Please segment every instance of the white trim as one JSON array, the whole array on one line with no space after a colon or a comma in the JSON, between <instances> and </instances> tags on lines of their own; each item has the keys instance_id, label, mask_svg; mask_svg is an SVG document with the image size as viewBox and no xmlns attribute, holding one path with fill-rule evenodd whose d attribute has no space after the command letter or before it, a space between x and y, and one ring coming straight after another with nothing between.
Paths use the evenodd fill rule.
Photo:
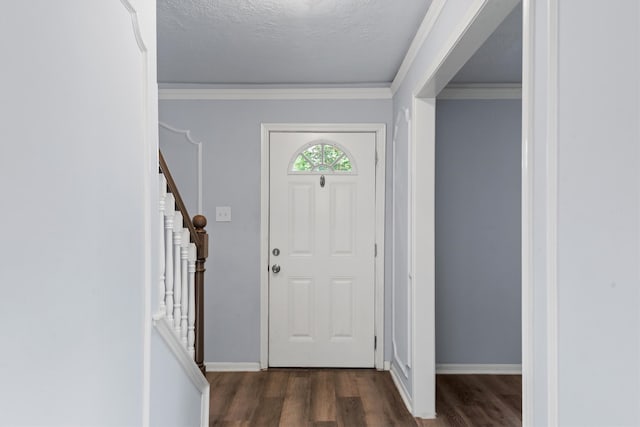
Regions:
<instances>
[{"instance_id":1,"label":"white trim","mask_svg":"<svg viewBox=\"0 0 640 427\"><path fill-rule=\"evenodd\" d=\"M389 360L385 360L383 363L383 370L385 371L389 371L391 366L391 362Z\"/></svg>"},{"instance_id":2,"label":"white trim","mask_svg":"<svg viewBox=\"0 0 640 427\"><path fill-rule=\"evenodd\" d=\"M208 382L194 361L183 346L179 338L176 336L174 328L169 323L164 315L157 315L153 317L153 324L158 332L174 355L193 385L202 393L201 402L201 426L208 426L209 416L209 408L210 386Z\"/></svg>"},{"instance_id":3,"label":"white trim","mask_svg":"<svg viewBox=\"0 0 640 427\"><path fill-rule=\"evenodd\" d=\"M143 137L141 142L144 154L143 176L144 206L143 218L144 224L144 272L143 293L144 303L143 326L143 348L142 427L150 426L151 398L151 342L152 284L155 276L152 270L152 239L151 224L152 212L156 212L157 206L152 206L151 195L153 190L157 189L157 186L151 186L149 167L151 166L151 154L149 149L150 137L150 127L155 125L157 118L152 116L149 104L157 102L149 97L149 81L154 79L149 78L149 63L148 50L143 39L137 11L129 0L120 0L121 4L129 15L136 44L141 55L142 67L142 74L141 113L145 120L142 129ZM157 162L152 169L157 168Z\"/></svg>"},{"instance_id":4,"label":"white trim","mask_svg":"<svg viewBox=\"0 0 640 427\"><path fill-rule=\"evenodd\" d=\"M446 2L446 0L434 0L429 7L421 24L413 39L407 52L391 84L390 90L392 94L396 93L398 89L402 84L410 68L418 54L420 49L435 25Z\"/></svg>"},{"instance_id":5,"label":"white trim","mask_svg":"<svg viewBox=\"0 0 640 427\"><path fill-rule=\"evenodd\" d=\"M255 372L261 370L261 366L259 362L240 362L236 363L230 362L204 362L206 372Z\"/></svg>"},{"instance_id":6,"label":"white trim","mask_svg":"<svg viewBox=\"0 0 640 427\"><path fill-rule=\"evenodd\" d=\"M533 164L534 155L533 150L533 129L534 125L533 108L534 94L533 90L534 64L533 58L534 50L533 42L534 36L535 0L523 0L523 60L522 93L522 187L521 252L521 298L522 368L522 421L523 427L533 426L534 387L533 379L534 375L534 345L533 341L534 321L533 252L533 197L534 187Z\"/></svg>"},{"instance_id":7,"label":"white trim","mask_svg":"<svg viewBox=\"0 0 640 427\"><path fill-rule=\"evenodd\" d=\"M131 22L135 39L139 49L141 53L146 53L147 49L142 36L140 28L138 16L137 12L130 2L129 0L121 0L121 3L130 14Z\"/></svg>"},{"instance_id":8,"label":"white trim","mask_svg":"<svg viewBox=\"0 0 640 427\"><path fill-rule=\"evenodd\" d=\"M522 365L518 364L436 364L436 374L482 374L505 375L520 375L522 372Z\"/></svg>"},{"instance_id":9,"label":"white trim","mask_svg":"<svg viewBox=\"0 0 640 427\"><path fill-rule=\"evenodd\" d=\"M407 243L407 252L410 256L407 257L408 287L411 300L407 300L407 309L406 318L408 337L412 335L415 327L412 323L413 312L417 308L412 304L413 298L416 259L413 255L414 232L416 228L414 207L415 197L416 168L418 167L415 161L415 155L416 145L413 134L411 110L405 108L405 118L408 128L407 164L409 168L408 175L407 190L408 198L407 221L408 226ZM413 357L413 339L407 341L407 356L406 365L407 369L411 369Z\"/></svg>"},{"instance_id":10,"label":"white trim","mask_svg":"<svg viewBox=\"0 0 640 427\"><path fill-rule=\"evenodd\" d=\"M395 363L391 363L389 371L392 379L407 409L411 413L413 413L413 406L411 398L411 394L407 390L404 384L400 379L400 376L397 371L397 367ZM431 418L435 418L435 415Z\"/></svg>"},{"instance_id":11,"label":"white trim","mask_svg":"<svg viewBox=\"0 0 640 427\"><path fill-rule=\"evenodd\" d=\"M375 367L379 370L384 370L384 336L385 326L384 322L385 294L385 252L386 198L386 125L382 124L378 125L372 125L371 129L375 131L376 135L376 159L375 176L376 184L375 195L376 199L375 212L376 217L375 222L375 236L377 248L377 253L375 259L375 278L376 282L375 297L375 334L377 341L377 348L375 352Z\"/></svg>"},{"instance_id":12,"label":"white trim","mask_svg":"<svg viewBox=\"0 0 640 427\"><path fill-rule=\"evenodd\" d=\"M547 23L548 28L547 53L547 132L546 161L547 165L546 192L546 220L547 224L546 247L546 256L547 340L547 382L548 386L547 401L548 414L547 425L551 427L558 427L558 252L558 234L557 230L558 220L558 5L557 0L547 0Z\"/></svg>"},{"instance_id":13,"label":"white trim","mask_svg":"<svg viewBox=\"0 0 640 427\"><path fill-rule=\"evenodd\" d=\"M413 416L425 418L432 417L436 413L435 400L435 236L435 116L436 102L435 98L417 98L413 97L413 117L412 142L413 160L410 166L415 184L411 195L412 217L414 236L410 256L413 260L413 277L411 289L412 298L411 310L413 314L411 324L412 356L411 382L413 390Z\"/></svg>"},{"instance_id":14,"label":"white trim","mask_svg":"<svg viewBox=\"0 0 640 427\"><path fill-rule=\"evenodd\" d=\"M208 385L205 389L200 392L202 392L201 403L201 427L209 427L210 409L210 386Z\"/></svg>"},{"instance_id":15,"label":"white trim","mask_svg":"<svg viewBox=\"0 0 640 427\"><path fill-rule=\"evenodd\" d=\"M260 272L260 365L261 369L268 369L268 335L269 301L268 295L269 271L269 191L270 187L269 172L269 155L270 149L269 136L270 128L262 123L261 128L261 197L260 230L260 262L259 266Z\"/></svg>"},{"instance_id":16,"label":"white trim","mask_svg":"<svg viewBox=\"0 0 640 427\"><path fill-rule=\"evenodd\" d=\"M421 98L435 97L443 89L446 84L455 74L459 68L458 63L463 64L470 58L480 44L470 47L460 43L473 25L484 5L484 0L474 0L464 17L460 21L459 25L452 31L452 35L444 44L427 69L422 80L418 82L414 91ZM458 57L467 59L452 61L452 54ZM439 74L443 74L443 78L438 81L433 77ZM448 72L443 72L444 66L449 68ZM448 64L455 61L454 65Z\"/></svg>"},{"instance_id":17,"label":"white trim","mask_svg":"<svg viewBox=\"0 0 640 427\"><path fill-rule=\"evenodd\" d=\"M197 147L197 183L198 191L197 210L197 214L203 215L203 159L203 146L202 142L194 140L191 135L191 131L188 129L180 129L163 122L159 122L159 126L167 130L184 136L187 142Z\"/></svg>"},{"instance_id":18,"label":"white trim","mask_svg":"<svg viewBox=\"0 0 640 427\"><path fill-rule=\"evenodd\" d=\"M375 210L377 255L375 259L375 334L377 338L377 346L374 357L376 370L384 370L384 281L385 247L384 235L385 225L385 205L386 183L385 178L386 160L386 125L373 123L314 123L310 124L282 123L262 123L261 128L261 204L260 227L260 298L261 318L260 333L260 367L265 370L268 366L268 313L269 307L268 294L269 274L268 276L269 245L269 134L276 131L287 132L374 132L376 136L376 149L378 157L376 168Z\"/></svg>"},{"instance_id":19,"label":"white trim","mask_svg":"<svg viewBox=\"0 0 640 427\"><path fill-rule=\"evenodd\" d=\"M352 99L392 99L391 89L387 87L371 88L275 88L261 87L259 88L238 88L234 89L224 88L159 88L159 100L293 100Z\"/></svg>"},{"instance_id":20,"label":"white trim","mask_svg":"<svg viewBox=\"0 0 640 427\"><path fill-rule=\"evenodd\" d=\"M392 256L391 305L391 332L392 360L396 362L396 366L405 379L409 378L409 369L411 365L411 339L407 338L407 360L403 361L399 357L397 349L398 347L395 336L396 326L396 291L397 287L396 274L396 263L397 259L396 242L396 195L395 186L398 185L397 178L397 137L400 125L403 119L406 122L408 139L411 140L411 111L407 108L401 108L396 115L392 139L392 148L393 182L394 188L392 194L392 234L393 238L392 243ZM411 293L407 291L407 308L406 325L407 331L411 331ZM408 277L406 277L407 282L410 290L412 279L412 263L409 257L407 260L407 267ZM408 246L407 251L411 252L411 229L407 226L408 236L407 242ZM411 144L409 141L407 152L407 161L410 166L411 152ZM411 211L407 210L408 224L411 224ZM408 180L412 180L410 170ZM412 188L411 184L408 188Z\"/></svg>"},{"instance_id":21,"label":"white trim","mask_svg":"<svg viewBox=\"0 0 640 427\"><path fill-rule=\"evenodd\" d=\"M489 100L512 99L522 99L522 88L521 84L450 84L443 89L438 95L438 99L469 100Z\"/></svg>"}]
</instances>

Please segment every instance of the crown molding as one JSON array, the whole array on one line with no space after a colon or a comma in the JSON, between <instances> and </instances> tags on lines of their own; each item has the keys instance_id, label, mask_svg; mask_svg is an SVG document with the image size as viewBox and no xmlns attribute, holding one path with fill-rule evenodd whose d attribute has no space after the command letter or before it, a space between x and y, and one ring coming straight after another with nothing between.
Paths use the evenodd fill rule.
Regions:
<instances>
[{"instance_id":1,"label":"crown molding","mask_svg":"<svg viewBox=\"0 0 640 427\"><path fill-rule=\"evenodd\" d=\"M387 87L380 87L376 88L232 88L159 88L159 100L324 100L364 100L381 99L385 100L392 99L391 90Z\"/></svg>"},{"instance_id":2,"label":"crown molding","mask_svg":"<svg viewBox=\"0 0 640 427\"><path fill-rule=\"evenodd\" d=\"M393 85L389 87L365 88L271 88L264 87L258 88L159 88L159 100L389 100L393 98L394 91ZM453 84L448 86L437 96L440 99L521 99L521 84L503 83L497 84Z\"/></svg>"},{"instance_id":3,"label":"crown molding","mask_svg":"<svg viewBox=\"0 0 640 427\"><path fill-rule=\"evenodd\" d=\"M506 84L451 84L444 88L438 95L437 99L482 100L509 99L522 99L522 88L521 84L514 84L508 83Z\"/></svg>"},{"instance_id":4,"label":"crown molding","mask_svg":"<svg viewBox=\"0 0 640 427\"><path fill-rule=\"evenodd\" d=\"M445 0L434 0L427 12L398 70L390 87L391 93L394 95L404 80L420 49L435 25L446 2Z\"/></svg>"}]
</instances>

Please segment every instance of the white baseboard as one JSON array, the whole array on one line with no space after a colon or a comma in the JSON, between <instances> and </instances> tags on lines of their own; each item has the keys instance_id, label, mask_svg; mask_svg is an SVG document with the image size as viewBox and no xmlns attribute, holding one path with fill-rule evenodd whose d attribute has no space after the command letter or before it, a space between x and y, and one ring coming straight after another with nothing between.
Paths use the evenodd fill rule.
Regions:
<instances>
[{"instance_id":1,"label":"white baseboard","mask_svg":"<svg viewBox=\"0 0 640 427\"><path fill-rule=\"evenodd\" d=\"M410 413L413 414L412 400L402 381L400 380L400 376L394 364L390 364L390 374L395 385L404 403Z\"/></svg>"},{"instance_id":2,"label":"white baseboard","mask_svg":"<svg viewBox=\"0 0 640 427\"><path fill-rule=\"evenodd\" d=\"M205 362L205 367L207 372L253 372L261 370L259 362L243 362L239 363L227 362ZM390 371L390 361L384 361L383 370Z\"/></svg>"},{"instance_id":3,"label":"white baseboard","mask_svg":"<svg viewBox=\"0 0 640 427\"><path fill-rule=\"evenodd\" d=\"M207 372L251 372L260 371L260 362L242 362L238 363L228 362L205 362L205 367Z\"/></svg>"},{"instance_id":4,"label":"white baseboard","mask_svg":"<svg viewBox=\"0 0 640 427\"><path fill-rule=\"evenodd\" d=\"M522 373L522 364L436 364L436 374L477 374L518 375Z\"/></svg>"}]
</instances>

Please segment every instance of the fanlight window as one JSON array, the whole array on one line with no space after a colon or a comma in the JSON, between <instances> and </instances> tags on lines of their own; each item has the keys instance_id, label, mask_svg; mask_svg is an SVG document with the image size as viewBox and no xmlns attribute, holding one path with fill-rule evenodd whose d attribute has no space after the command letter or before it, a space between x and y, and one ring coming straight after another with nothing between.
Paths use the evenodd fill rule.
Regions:
<instances>
[{"instance_id":1,"label":"fanlight window","mask_svg":"<svg viewBox=\"0 0 640 427\"><path fill-rule=\"evenodd\" d=\"M315 142L304 147L299 151L294 156L289 168L291 173L322 174L356 174L355 165L347 151L334 143L322 142L319 143Z\"/></svg>"}]
</instances>

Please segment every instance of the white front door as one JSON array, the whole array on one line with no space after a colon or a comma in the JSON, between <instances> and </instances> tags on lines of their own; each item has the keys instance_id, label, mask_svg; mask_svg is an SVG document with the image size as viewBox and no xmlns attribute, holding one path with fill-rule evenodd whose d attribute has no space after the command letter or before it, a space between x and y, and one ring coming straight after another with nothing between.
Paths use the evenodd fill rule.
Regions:
<instances>
[{"instance_id":1,"label":"white front door","mask_svg":"<svg viewBox=\"0 0 640 427\"><path fill-rule=\"evenodd\" d=\"M375 283L374 247L375 239L375 133L346 133L270 132L270 186L269 358L269 365L276 367L374 367L374 317Z\"/></svg>"}]
</instances>

